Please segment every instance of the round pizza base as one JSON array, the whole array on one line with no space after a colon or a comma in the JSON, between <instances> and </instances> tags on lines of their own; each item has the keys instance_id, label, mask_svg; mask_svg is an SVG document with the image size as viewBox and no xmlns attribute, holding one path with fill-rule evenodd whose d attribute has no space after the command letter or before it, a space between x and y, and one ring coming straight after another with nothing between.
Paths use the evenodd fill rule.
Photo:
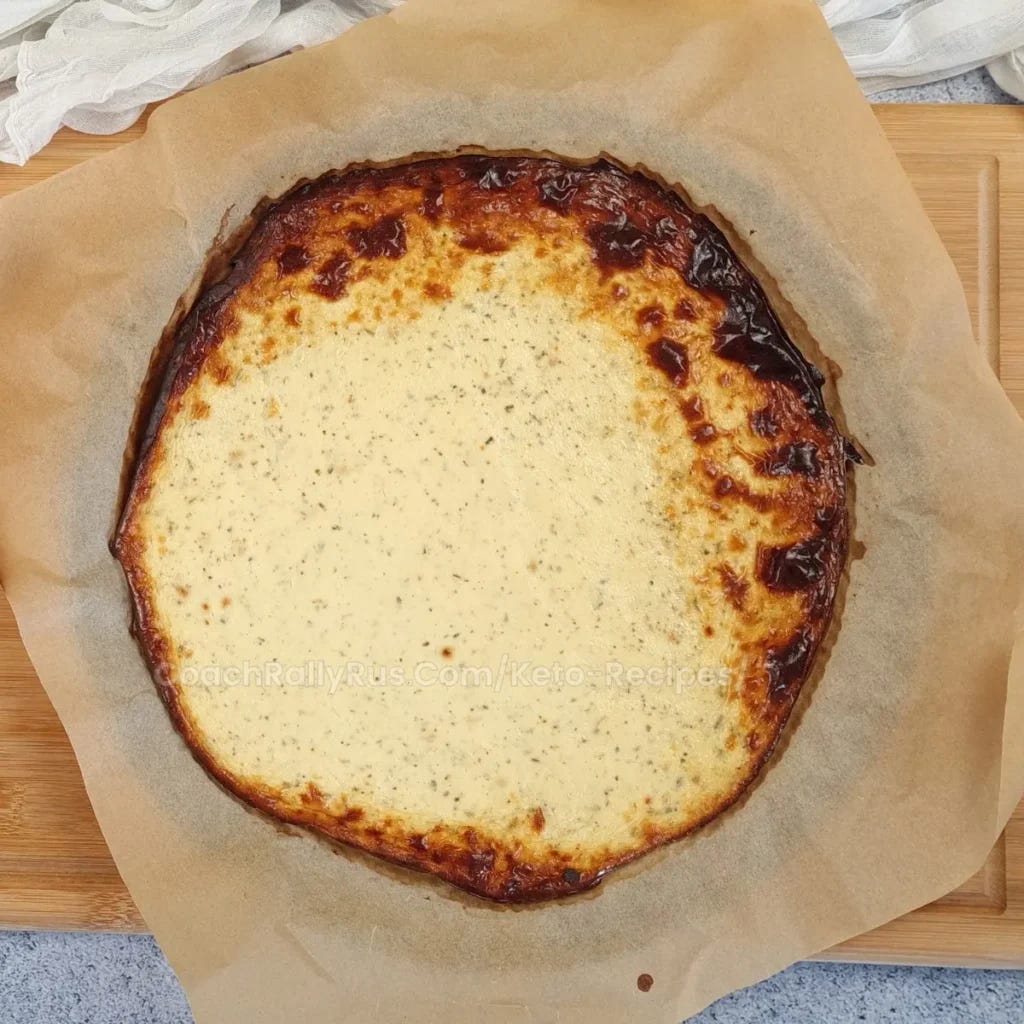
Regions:
<instances>
[{"instance_id":1,"label":"round pizza base","mask_svg":"<svg viewBox=\"0 0 1024 1024\"><path fill-rule=\"evenodd\" d=\"M241 798L273 814L500 900L544 899L591 886L610 868L698 826L731 804L755 775L779 734L827 625L846 548L845 445L814 391L821 380L792 346L756 285L710 223L652 182L604 163L574 170L553 160L475 156L329 176L294 191L260 217L226 281L203 293L183 325L150 444L138 464L116 545L136 602L136 629L180 730L207 768ZM755 345L770 332L774 363Z\"/></svg>"}]
</instances>

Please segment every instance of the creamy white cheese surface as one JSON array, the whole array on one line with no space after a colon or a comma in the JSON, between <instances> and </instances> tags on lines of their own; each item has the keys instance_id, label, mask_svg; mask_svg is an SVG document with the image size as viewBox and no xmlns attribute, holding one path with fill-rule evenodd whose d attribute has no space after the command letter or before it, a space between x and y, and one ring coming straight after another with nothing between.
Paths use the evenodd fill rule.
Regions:
<instances>
[{"instance_id":1,"label":"creamy white cheese surface","mask_svg":"<svg viewBox=\"0 0 1024 1024\"><path fill-rule=\"evenodd\" d=\"M361 280L335 303L297 292L290 313L246 314L220 351L236 370L225 384L200 374L162 432L163 457L141 509L155 615L173 645L171 670L183 710L219 763L237 777L289 792L313 783L329 804L364 808L370 817L398 815L414 829L465 823L530 843L631 845L646 821L670 827L736 784L746 764L736 702L729 699L737 656L727 626L706 635L718 612L699 607L695 582L726 544L728 529L686 499L693 444L643 351L587 312L584 298L543 287L543 270L528 250L514 249L467 265L438 300L391 300L387 282Z\"/></svg>"}]
</instances>

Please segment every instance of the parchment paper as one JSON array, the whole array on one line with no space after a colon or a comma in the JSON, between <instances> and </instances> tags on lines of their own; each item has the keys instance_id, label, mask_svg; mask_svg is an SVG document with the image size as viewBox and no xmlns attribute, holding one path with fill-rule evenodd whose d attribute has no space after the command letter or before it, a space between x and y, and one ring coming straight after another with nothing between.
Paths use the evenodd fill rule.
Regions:
<instances>
[{"instance_id":1,"label":"parchment paper","mask_svg":"<svg viewBox=\"0 0 1024 1024\"><path fill-rule=\"evenodd\" d=\"M1024 671L1020 651L1024 519L1024 430L976 346L955 272L813 4L804 0L654 2L573 0L412 1L392 16L363 23L338 41L209 86L158 109L144 139L0 203L0 574L34 663L72 739L101 827L130 890L185 986L199 1022L413 1020L677 1021L727 991L946 893L979 866L1024 787ZM852 565L841 625L822 677L803 699L782 751L747 800L707 830L612 877L592 896L521 910L504 910L458 897L440 884L277 830L210 783L174 731L128 632L128 601L120 570L109 554L122 456L139 386L155 342L218 234L236 227L261 197L348 162L450 150L464 143L592 158L602 152L651 169L730 221L841 374L837 387L848 427L875 462L856 471L855 534L865 551ZM647 994L635 984L641 971L655 979Z\"/></svg>"}]
</instances>

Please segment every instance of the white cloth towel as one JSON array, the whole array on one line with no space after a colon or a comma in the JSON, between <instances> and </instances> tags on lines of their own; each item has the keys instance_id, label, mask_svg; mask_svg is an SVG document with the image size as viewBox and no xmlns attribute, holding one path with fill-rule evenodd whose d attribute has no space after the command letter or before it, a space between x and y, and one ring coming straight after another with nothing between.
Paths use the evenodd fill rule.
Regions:
<instances>
[{"instance_id":1,"label":"white cloth towel","mask_svg":"<svg viewBox=\"0 0 1024 1024\"><path fill-rule=\"evenodd\" d=\"M43 146L61 125L96 134L113 133L131 125L147 104L299 47L311 46L336 36L361 18L394 7L402 0L0 0L0 161L23 163ZM1001 88L1024 101L1024 0L817 0L866 92L936 80L985 64Z\"/></svg>"},{"instance_id":2,"label":"white cloth towel","mask_svg":"<svg viewBox=\"0 0 1024 1024\"><path fill-rule=\"evenodd\" d=\"M985 64L999 86L1017 98L1024 101L1024 0L837 0L818 0L822 11L855 74L867 93L939 80Z\"/></svg>"}]
</instances>

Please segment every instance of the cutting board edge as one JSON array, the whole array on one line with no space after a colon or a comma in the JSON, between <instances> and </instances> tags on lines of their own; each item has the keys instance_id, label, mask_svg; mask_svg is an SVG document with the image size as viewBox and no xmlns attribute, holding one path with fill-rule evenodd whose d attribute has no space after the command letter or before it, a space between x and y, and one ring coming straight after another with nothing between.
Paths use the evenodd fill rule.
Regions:
<instances>
[{"instance_id":1,"label":"cutting board edge","mask_svg":"<svg viewBox=\"0 0 1024 1024\"><path fill-rule=\"evenodd\" d=\"M1008 147L1014 158L1020 156L1024 171L1024 107L959 104L942 105L880 104L874 108L886 133L902 155L913 153L960 155L991 153L994 146ZM1011 969L1024 967L1024 910L1015 907L1001 914L985 916L983 926L989 932L982 950L975 939L957 949L947 941L940 941L925 949L919 936L911 940L904 936L885 937L886 929L898 929L907 921L929 913L925 907L863 936L846 941L808 959L823 962L848 962ZM68 166L144 135L146 117L118 136L95 138L63 129L53 144L24 168L10 173L23 176L30 182L43 179L58 171L53 165L63 163ZM37 920L29 899L21 911L0 919L0 928L67 931L91 930L130 934L148 931L129 897L121 911L97 915L94 902L92 922L77 919L67 911ZM949 132L949 137L933 135L922 149L917 138L924 128L932 132ZM13 189L4 186L5 168L0 164L0 197ZM1020 888L1024 895L1024 851L1021 851ZM55 156L54 146L71 151L62 161ZM1014 322L1024 321L1024 302ZM895 944L888 949L875 944L885 942Z\"/></svg>"}]
</instances>

